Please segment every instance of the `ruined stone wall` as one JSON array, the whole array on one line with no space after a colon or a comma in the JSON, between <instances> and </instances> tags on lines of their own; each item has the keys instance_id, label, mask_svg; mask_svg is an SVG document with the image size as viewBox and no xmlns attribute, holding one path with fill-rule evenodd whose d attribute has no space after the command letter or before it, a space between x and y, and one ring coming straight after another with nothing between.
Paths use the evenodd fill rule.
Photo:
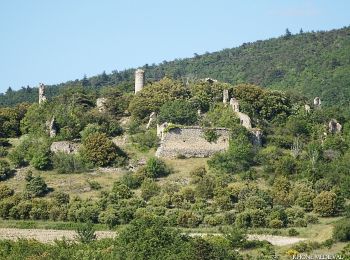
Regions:
<instances>
[{"instance_id":1,"label":"ruined stone wall","mask_svg":"<svg viewBox=\"0 0 350 260\"><path fill-rule=\"evenodd\" d=\"M204 137L204 130L200 127L194 126L187 127L175 128L171 129L163 134L160 146L156 152L156 156L159 157L173 158L179 156L184 156L188 158L193 157L209 157L215 153L227 150L229 146L229 130L222 128L216 128L214 129L219 136L218 141L209 143Z\"/></svg>"}]
</instances>

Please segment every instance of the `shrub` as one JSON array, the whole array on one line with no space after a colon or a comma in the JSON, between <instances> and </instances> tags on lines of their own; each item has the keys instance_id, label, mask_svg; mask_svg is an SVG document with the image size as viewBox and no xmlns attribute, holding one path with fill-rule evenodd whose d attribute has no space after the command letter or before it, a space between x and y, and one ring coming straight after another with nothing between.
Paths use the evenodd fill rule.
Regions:
<instances>
[{"instance_id":1,"label":"shrub","mask_svg":"<svg viewBox=\"0 0 350 260\"><path fill-rule=\"evenodd\" d=\"M291 236L298 236L300 234L296 229L292 228L288 230L288 235Z\"/></svg>"},{"instance_id":2,"label":"shrub","mask_svg":"<svg viewBox=\"0 0 350 260\"><path fill-rule=\"evenodd\" d=\"M202 220L199 216L194 213L190 211L180 211L180 212L177 219L177 224L182 227L191 228L197 227L201 222Z\"/></svg>"},{"instance_id":3,"label":"shrub","mask_svg":"<svg viewBox=\"0 0 350 260\"><path fill-rule=\"evenodd\" d=\"M211 142L209 143L216 142L218 140L219 136L215 130L213 129L205 129L204 133L204 137L206 141Z\"/></svg>"},{"instance_id":4,"label":"shrub","mask_svg":"<svg viewBox=\"0 0 350 260\"><path fill-rule=\"evenodd\" d=\"M51 196L52 196L53 200L59 205L65 205L69 203L70 197L68 193L60 192L62 191L56 191L58 192L53 192Z\"/></svg>"},{"instance_id":5,"label":"shrub","mask_svg":"<svg viewBox=\"0 0 350 260\"><path fill-rule=\"evenodd\" d=\"M27 183L25 189L26 192L30 194L30 196L35 197L41 197L45 195L48 191L48 189L47 185L42 177L38 176L31 178Z\"/></svg>"},{"instance_id":6,"label":"shrub","mask_svg":"<svg viewBox=\"0 0 350 260\"><path fill-rule=\"evenodd\" d=\"M153 148L157 147L159 140L159 139L155 130L153 129L152 129L145 132L137 133L135 135L131 136L131 139L132 143L136 145L138 149L142 151L146 151L152 148Z\"/></svg>"},{"instance_id":7,"label":"shrub","mask_svg":"<svg viewBox=\"0 0 350 260\"><path fill-rule=\"evenodd\" d=\"M87 124L84 129L80 132L81 140L83 141L87 139L87 137L91 135L91 134L102 133L103 133L102 127L100 125L96 124Z\"/></svg>"},{"instance_id":8,"label":"shrub","mask_svg":"<svg viewBox=\"0 0 350 260\"><path fill-rule=\"evenodd\" d=\"M79 242L86 244L90 243L95 240L96 240L96 236L94 228L92 223L91 222L87 222L89 223L82 224L77 228L76 233L77 233L76 238Z\"/></svg>"},{"instance_id":9,"label":"shrub","mask_svg":"<svg viewBox=\"0 0 350 260\"><path fill-rule=\"evenodd\" d=\"M313 203L314 211L320 215L321 216L325 217L329 216L333 216L337 214L337 206L336 204L337 200L337 196L334 192L326 191L322 191L321 193L317 195L313 201Z\"/></svg>"},{"instance_id":10,"label":"shrub","mask_svg":"<svg viewBox=\"0 0 350 260\"><path fill-rule=\"evenodd\" d=\"M283 222L279 219L272 219L271 221L270 219L269 226L271 228L283 228L284 226Z\"/></svg>"},{"instance_id":11,"label":"shrub","mask_svg":"<svg viewBox=\"0 0 350 260\"><path fill-rule=\"evenodd\" d=\"M159 186L154 180L150 179L146 179L142 182L141 187L141 197L145 200L147 201L148 200L152 197L158 195L160 192L160 188Z\"/></svg>"},{"instance_id":12,"label":"shrub","mask_svg":"<svg viewBox=\"0 0 350 260\"><path fill-rule=\"evenodd\" d=\"M10 188L6 185L0 185L0 200L1 200L8 197L12 196L14 194L14 190Z\"/></svg>"},{"instance_id":13,"label":"shrub","mask_svg":"<svg viewBox=\"0 0 350 260\"><path fill-rule=\"evenodd\" d=\"M8 152L6 148L2 146L0 146L0 157L4 157L7 156Z\"/></svg>"},{"instance_id":14,"label":"shrub","mask_svg":"<svg viewBox=\"0 0 350 260\"><path fill-rule=\"evenodd\" d=\"M100 133L92 133L86 137L86 138L83 142L83 147L81 153L85 160L92 163L96 166L105 166L109 165L113 163L119 159L119 163L122 163L123 161L122 157L125 157L124 153L110 140L107 138L106 134Z\"/></svg>"},{"instance_id":15,"label":"shrub","mask_svg":"<svg viewBox=\"0 0 350 260\"><path fill-rule=\"evenodd\" d=\"M214 193L215 183L212 177L210 176L205 176L198 182L195 188L196 193L199 197L207 199L213 198Z\"/></svg>"},{"instance_id":16,"label":"shrub","mask_svg":"<svg viewBox=\"0 0 350 260\"><path fill-rule=\"evenodd\" d=\"M8 162L4 160L0 160L0 181L7 179L12 173L12 171Z\"/></svg>"},{"instance_id":17,"label":"shrub","mask_svg":"<svg viewBox=\"0 0 350 260\"><path fill-rule=\"evenodd\" d=\"M98 190L102 188L101 184L96 181L92 180L87 180L88 186L89 184L90 189L94 190Z\"/></svg>"},{"instance_id":18,"label":"shrub","mask_svg":"<svg viewBox=\"0 0 350 260\"><path fill-rule=\"evenodd\" d=\"M30 161L30 165L39 170L46 170L50 168L51 164L50 156L48 152L46 151L42 151L38 150L33 156Z\"/></svg>"},{"instance_id":19,"label":"shrub","mask_svg":"<svg viewBox=\"0 0 350 260\"><path fill-rule=\"evenodd\" d=\"M54 169L56 169L58 174L78 173L82 172L87 169L86 168L81 158L77 155L71 154L67 154L62 152L58 152L53 155L53 165Z\"/></svg>"},{"instance_id":20,"label":"shrub","mask_svg":"<svg viewBox=\"0 0 350 260\"><path fill-rule=\"evenodd\" d=\"M335 224L335 226L333 232L333 238L338 241L345 242L346 242L350 241L350 219L346 218L347 219L342 220Z\"/></svg>"},{"instance_id":21,"label":"shrub","mask_svg":"<svg viewBox=\"0 0 350 260\"><path fill-rule=\"evenodd\" d=\"M126 173L128 174L124 174L121 179L120 182L124 184L129 188L132 189L136 189L140 187L144 178L144 177L139 174L135 173Z\"/></svg>"},{"instance_id":22,"label":"shrub","mask_svg":"<svg viewBox=\"0 0 350 260\"><path fill-rule=\"evenodd\" d=\"M155 157L151 157L147 162L145 168L145 170L147 177L152 178L156 178L168 176L171 172L171 169L166 165L164 161Z\"/></svg>"},{"instance_id":23,"label":"shrub","mask_svg":"<svg viewBox=\"0 0 350 260\"><path fill-rule=\"evenodd\" d=\"M117 199L128 199L132 197L133 195L133 193L126 185L119 181L115 181L117 182L114 182L112 190L112 194L114 197L115 195Z\"/></svg>"},{"instance_id":24,"label":"shrub","mask_svg":"<svg viewBox=\"0 0 350 260\"><path fill-rule=\"evenodd\" d=\"M204 166L201 166L195 169L190 172L191 180L191 184L195 184L199 182L207 173L207 172Z\"/></svg>"},{"instance_id":25,"label":"shrub","mask_svg":"<svg viewBox=\"0 0 350 260\"><path fill-rule=\"evenodd\" d=\"M311 214L306 214L305 217L306 222L309 224L315 224L319 223L319 219L318 219L317 215L310 213Z\"/></svg>"}]
</instances>

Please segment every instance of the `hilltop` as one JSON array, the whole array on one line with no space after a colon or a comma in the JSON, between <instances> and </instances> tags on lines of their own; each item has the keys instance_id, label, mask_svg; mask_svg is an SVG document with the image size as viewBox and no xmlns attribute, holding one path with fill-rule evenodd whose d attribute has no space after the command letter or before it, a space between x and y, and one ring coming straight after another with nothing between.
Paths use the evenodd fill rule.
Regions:
<instances>
[{"instance_id":1,"label":"hilltop","mask_svg":"<svg viewBox=\"0 0 350 260\"><path fill-rule=\"evenodd\" d=\"M146 80L150 82L157 81L166 76L184 80L211 77L230 84L249 83L269 88L301 93L309 97L320 96L328 105L337 104L343 105L348 103L350 96L350 26L345 28L328 31L308 32L291 35L287 34L280 37L251 43L245 43L239 47L199 55L195 54L193 58L178 59L169 62L165 61L158 65L154 64L142 66L146 73ZM129 69L124 71L114 71L110 74L103 73L99 75L47 87L47 97L55 96L62 92L62 88L70 86L82 86L96 93L103 86L117 86L124 91L128 92L132 91L134 69ZM38 96L36 88L24 87L18 91L8 90L5 95L0 95L0 106L10 106L23 102L34 102Z\"/></svg>"}]
</instances>

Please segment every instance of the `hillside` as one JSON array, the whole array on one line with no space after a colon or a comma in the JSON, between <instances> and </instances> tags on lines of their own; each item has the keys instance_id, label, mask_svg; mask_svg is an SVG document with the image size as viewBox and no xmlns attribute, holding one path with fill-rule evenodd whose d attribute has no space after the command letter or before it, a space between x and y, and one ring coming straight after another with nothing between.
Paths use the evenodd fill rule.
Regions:
<instances>
[{"instance_id":1,"label":"hillside","mask_svg":"<svg viewBox=\"0 0 350 260\"><path fill-rule=\"evenodd\" d=\"M142 67L146 72L147 81L159 80L166 75L176 79L210 77L233 84L245 82L254 84L269 88L299 92L309 97L320 96L325 104L348 104L350 96L350 27L345 27L337 30L302 33L294 35L285 35L277 38L251 43L245 43L239 47L201 55L196 55L192 58L179 59L169 62L165 61L158 65L146 65ZM114 86L123 84L121 88L125 91L131 91L134 69L129 69L121 72L115 71L110 74L103 73L97 76L80 80L70 81L66 83L47 87L48 98L57 95L64 86L79 86L89 87L92 91L96 91L103 86ZM0 106L7 106L22 102L33 102L37 96L36 88L24 87L18 91L7 91L6 94L0 95Z\"/></svg>"}]
</instances>

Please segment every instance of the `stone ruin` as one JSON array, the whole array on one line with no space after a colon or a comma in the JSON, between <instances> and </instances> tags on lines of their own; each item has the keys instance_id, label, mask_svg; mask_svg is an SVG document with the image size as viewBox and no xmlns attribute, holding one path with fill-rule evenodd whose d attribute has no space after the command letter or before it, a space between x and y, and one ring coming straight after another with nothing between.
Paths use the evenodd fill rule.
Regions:
<instances>
[{"instance_id":1,"label":"stone ruin","mask_svg":"<svg viewBox=\"0 0 350 260\"><path fill-rule=\"evenodd\" d=\"M239 119L240 120L240 124L249 130L252 128L251 120L249 116L248 115L241 112L240 111L239 107L239 103L237 99L233 98L230 99L230 104L233 110Z\"/></svg>"},{"instance_id":2,"label":"stone ruin","mask_svg":"<svg viewBox=\"0 0 350 260\"><path fill-rule=\"evenodd\" d=\"M76 154L78 151L80 147L80 145L76 143L69 141L59 141L57 142L53 142L50 147L50 151L54 153L63 152L61 153L72 154Z\"/></svg>"},{"instance_id":3,"label":"stone ruin","mask_svg":"<svg viewBox=\"0 0 350 260\"><path fill-rule=\"evenodd\" d=\"M57 135L57 131L55 123L55 118L53 115L52 119L47 121L46 123L47 133L48 133L50 138L52 138L56 136Z\"/></svg>"},{"instance_id":4,"label":"stone ruin","mask_svg":"<svg viewBox=\"0 0 350 260\"><path fill-rule=\"evenodd\" d=\"M152 112L149 117L149 120L147 124L146 129L149 129L153 123L153 121L154 123L157 117L156 113L154 112Z\"/></svg>"},{"instance_id":5,"label":"stone ruin","mask_svg":"<svg viewBox=\"0 0 350 260\"><path fill-rule=\"evenodd\" d=\"M165 157L169 158L186 157L186 158L197 157L201 158L204 157L208 157L218 152L221 152L227 150L229 146L229 139L230 131L225 128L215 128L211 129L214 130L218 136L218 139L214 142L208 142L205 138L205 130L201 127L197 126L177 127L168 129L166 128L170 126L167 122L162 125L157 127L157 133L161 140L160 145L156 152L156 157Z\"/></svg>"},{"instance_id":6,"label":"stone ruin","mask_svg":"<svg viewBox=\"0 0 350 260\"><path fill-rule=\"evenodd\" d=\"M311 112L311 108L310 105L306 104L305 103L304 108L306 113L310 113Z\"/></svg>"},{"instance_id":7,"label":"stone ruin","mask_svg":"<svg viewBox=\"0 0 350 260\"><path fill-rule=\"evenodd\" d=\"M342 125L341 124L336 121L338 120L333 119L329 122L328 127L328 131L333 134L336 133L340 133L342 129Z\"/></svg>"},{"instance_id":8,"label":"stone ruin","mask_svg":"<svg viewBox=\"0 0 350 260\"><path fill-rule=\"evenodd\" d=\"M45 85L42 83L40 83L39 86L38 91L39 89L39 104L44 103L46 100L47 102L47 99L45 95Z\"/></svg>"},{"instance_id":9,"label":"stone ruin","mask_svg":"<svg viewBox=\"0 0 350 260\"><path fill-rule=\"evenodd\" d=\"M224 89L223 92L223 103L226 107L229 100L229 94L228 89Z\"/></svg>"},{"instance_id":10,"label":"stone ruin","mask_svg":"<svg viewBox=\"0 0 350 260\"><path fill-rule=\"evenodd\" d=\"M321 108L321 99L319 97L315 97L313 103L316 109L317 108Z\"/></svg>"},{"instance_id":11,"label":"stone ruin","mask_svg":"<svg viewBox=\"0 0 350 260\"><path fill-rule=\"evenodd\" d=\"M135 72L135 94L141 90L143 89L144 85L145 78L144 77L144 71L141 69L137 69Z\"/></svg>"},{"instance_id":12,"label":"stone ruin","mask_svg":"<svg viewBox=\"0 0 350 260\"><path fill-rule=\"evenodd\" d=\"M106 106L107 102L107 98L101 97L103 98L98 98L96 101L96 106L99 112L102 113L106 112L107 108Z\"/></svg>"}]
</instances>

